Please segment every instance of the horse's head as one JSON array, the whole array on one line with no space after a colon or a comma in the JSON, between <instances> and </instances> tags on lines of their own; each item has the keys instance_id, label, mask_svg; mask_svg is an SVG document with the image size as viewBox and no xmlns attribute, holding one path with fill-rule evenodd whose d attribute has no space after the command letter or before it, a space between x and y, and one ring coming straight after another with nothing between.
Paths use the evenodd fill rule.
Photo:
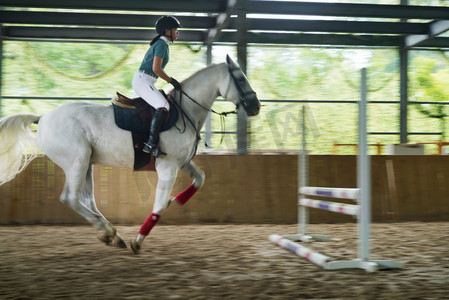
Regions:
<instances>
[{"instance_id":1,"label":"horse's head","mask_svg":"<svg viewBox=\"0 0 449 300\"><path fill-rule=\"evenodd\" d=\"M222 96L230 100L238 107L242 106L249 117L250 116L254 116L258 114L260 110L261 105L255 93L251 87L245 75L238 65L227 55L227 63L230 76L230 81L228 86L225 92L221 92Z\"/></svg>"}]
</instances>

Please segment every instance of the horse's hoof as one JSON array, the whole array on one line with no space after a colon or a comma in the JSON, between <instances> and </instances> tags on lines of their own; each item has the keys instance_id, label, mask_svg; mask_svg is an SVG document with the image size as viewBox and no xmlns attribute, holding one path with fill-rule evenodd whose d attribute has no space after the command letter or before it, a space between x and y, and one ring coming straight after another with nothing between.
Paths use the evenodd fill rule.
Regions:
<instances>
[{"instance_id":1,"label":"horse's hoof","mask_svg":"<svg viewBox=\"0 0 449 300\"><path fill-rule=\"evenodd\" d=\"M117 230L113 227L111 223L110 224L109 222L104 225L105 226L104 231L102 234L98 235L99 240L106 244L106 245L110 245L113 241L117 233Z\"/></svg>"},{"instance_id":2,"label":"horse's hoof","mask_svg":"<svg viewBox=\"0 0 449 300\"><path fill-rule=\"evenodd\" d=\"M133 239L130 243L130 247L132 250L134 254L138 254L139 253L141 248L140 244L139 244L134 240Z\"/></svg>"},{"instance_id":3,"label":"horse's hoof","mask_svg":"<svg viewBox=\"0 0 449 300\"><path fill-rule=\"evenodd\" d=\"M116 234L112 240L112 245L119 248L127 248L127 246L123 239L117 234Z\"/></svg>"},{"instance_id":4,"label":"horse's hoof","mask_svg":"<svg viewBox=\"0 0 449 300\"><path fill-rule=\"evenodd\" d=\"M108 235L110 237L114 237L116 235L117 231L115 227L109 222L108 222L104 224L105 230L105 235Z\"/></svg>"},{"instance_id":5,"label":"horse's hoof","mask_svg":"<svg viewBox=\"0 0 449 300\"><path fill-rule=\"evenodd\" d=\"M110 245L112 240L110 236L105 234L101 234L103 235L98 235L98 239L107 245Z\"/></svg>"}]
</instances>

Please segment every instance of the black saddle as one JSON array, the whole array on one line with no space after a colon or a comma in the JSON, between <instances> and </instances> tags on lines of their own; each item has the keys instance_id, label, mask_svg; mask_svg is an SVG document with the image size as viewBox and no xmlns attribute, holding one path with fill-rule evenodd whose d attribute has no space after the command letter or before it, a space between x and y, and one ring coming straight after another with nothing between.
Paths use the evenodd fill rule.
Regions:
<instances>
[{"instance_id":1,"label":"black saddle","mask_svg":"<svg viewBox=\"0 0 449 300\"><path fill-rule=\"evenodd\" d=\"M117 92L117 98L111 99L114 110L114 115L116 124L119 128L132 132L133 146L135 154L134 159L134 170L146 170L145 167L154 162L151 155L142 151L143 144L148 138L150 128L151 120L156 110L144 100L141 98L132 99ZM168 130L175 124L179 116L178 110L175 105L170 105L169 113L161 129L161 132Z\"/></svg>"},{"instance_id":2,"label":"black saddle","mask_svg":"<svg viewBox=\"0 0 449 300\"><path fill-rule=\"evenodd\" d=\"M141 98L136 98L132 99L118 92L117 93L117 98L111 99L114 109L114 115L116 124L119 128L133 132L143 133L148 135L149 133L151 121L156 110L144 100ZM169 113L161 129L161 132L170 129L176 122L178 118L178 111L175 105L171 105Z\"/></svg>"}]
</instances>

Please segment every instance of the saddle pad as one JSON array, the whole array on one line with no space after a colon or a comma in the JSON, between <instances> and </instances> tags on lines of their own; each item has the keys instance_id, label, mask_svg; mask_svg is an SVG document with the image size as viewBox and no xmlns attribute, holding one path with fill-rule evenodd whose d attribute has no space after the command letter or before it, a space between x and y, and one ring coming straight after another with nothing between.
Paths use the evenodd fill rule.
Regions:
<instances>
[{"instance_id":1,"label":"saddle pad","mask_svg":"<svg viewBox=\"0 0 449 300\"><path fill-rule=\"evenodd\" d=\"M135 109L126 108L118 106L113 103L115 123L119 128L133 132L143 133L144 134L149 133L149 125L147 124L145 125L139 117Z\"/></svg>"},{"instance_id":2,"label":"saddle pad","mask_svg":"<svg viewBox=\"0 0 449 300\"><path fill-rule=\"evenodd\" d=\"M114 110L114 115L116 124L119 128L133 132L149 134L151 120L154 114L155 109L148 104L147 104L143 99L139 98L135 100L134 99L137 109L127 108L119 106L115 104L113 99L112 103ZM179 115L178 110L175 105L171 105L170 108L168 119L163 125L161 129L161 132L165 131L169 129L175 124L177 120Z\"/></svg>"}]
</instances>

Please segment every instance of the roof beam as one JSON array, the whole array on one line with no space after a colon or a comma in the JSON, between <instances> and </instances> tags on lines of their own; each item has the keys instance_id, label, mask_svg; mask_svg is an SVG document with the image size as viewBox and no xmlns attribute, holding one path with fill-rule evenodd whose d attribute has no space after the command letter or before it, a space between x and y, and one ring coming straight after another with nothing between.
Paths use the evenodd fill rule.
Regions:
<instances>
[{"instance_id":1,"label":"roof beam","mask_svg":"<svg viewBox=\"0 0 449 300\"><path fill-rule=\"evenodd\" d=\"M449 20L449 7L427 6L391 5L363 4L335 3L309 2L272 1L248 0L248 13L275 14L288 14L345 17L399 18L410 19ZM110 0L106 1L102 0L47 0L43 1L29 0L0 0L0 6L5 7L25 7L67 9L117 10L143 11L166 12L200 12L213 13L224 12L227 8L227 0L192 0L188 1L180 0L158 1L126 0Z\"/></svg>"},{"instance_id":2,"label":"roof beam","mask_svg":"<svg viewBox=\"0 0 449 300\"><path fill-rule=\"evenodd\" d=\"M248 3L248 13L267 14L307 15L338 17L367 17L371 18L420 19L437 20L435 19L449 20L449 7L427 6L391 5L365 4L332 3L310 2L290 2L268 1L250 0Z\"/></svg>"},{"instance_id":3,"label":"roof beam","mask_svg":"<svg viewBox=\"0 0 449 300\"><path fill-rule=\"evenodd\" d=\"M227 7L225 12L221 13L217 16L216 27L213 28L209 30L207 39L206 44L210 45L215 41L216 41L219 36L224 28L226 28L230 20L232 14L235 10L237 2L237 0L228 0L227 3Z\"/></svg>"},{"instance_id":4,"label":"roof beam","mask_svg":"<svg viewBox=\"0 0 449 300\"><path fill-rule=\"evenodd\" d=\"M435 21L428 24L428 32L425 34L410 35L405 37L404 40L404 49L409 49L417 46L436 37L437 36L449 30L449 21L445 20L441 20L439 21Z\"/></svg>"},{"instance_id":5,"label":"roof beam","mask_svg":"<svg viewBox=\"0 0 449 300\"><path fill-rule=\"evenodd\" d=\"M83 28L51 27L11 26L4 26L2 29L2 35L5 40L27 40L44 39L62 41L99 41L130 42L134 41L143 42L149 41L155 33L153 30L141 29ZM397 48L401 46L402 37L397 36L361 35L327 34L271 33L262 33L248 32L248 43L253 44L305 45L318 46L343 46ZM206 31L183 30L179 38L178 42L205 42L207 35ZM445 48L449 49L449 38L436 38L426 41L419 45L417 49L440 48ZM232 43L236 43L236 32L223 32L217 42Z\"/></svg>"},{"instance_id":6,"label":"roof beam","mask_svg":"<svg viewBox=\"0 0 449 300\"><path fill-rule=\"evenodd\" d=\"M291 31L302 32L329 32L362 33L405 34L426 34L428 29L428 25L424 23L377 22L353 21L332 21L310 20L281 20L277 19L249 18L248 23L249 30ZM55 25L96 26L127 27L136 27L153 28L155 23L159 16L155 15L135 14L79 13L57 12L46 12L12 11L5 10L0 12L0 23L6 24ZM223 28L231 28L236 29L235 18L230 18L232 8L225 13L220 14L217 22L214 17L198 16L178 16L183 28L207 29L212 28L209 32L208 40L213 43Z\"/></svg>"},{"instance_id":7,"label":"roof beam","mask_svg":"<svg viewBox=\"0 0 449 300\"><path fill-rule=\"evenodd\" d=\"M367 33L390 34L424 34L427 30L427 24L423 23L412 23L390 22L377 22L355 21L334 21L312 20L295 20L263 19L256 19L248 18L248 24L249 30L284 31L307 32L330 32L353 33ZM235 20L231 20L230 28L236 29Z\"/></svg>"},{"instance_id":8,"label":"roof beam","mask_svg":"<svg viewBox=\"0 0 449 300\"><path fill-rule=\"evenodd\" d=\"M181 0L159 1L125 0L110 0L106 1L102 0L47 0L43 1L29 0L0 0L0 6L7 7L22 7L68 9L81 9L104 10L116 10L139 11L172 12L204 12L215 13L223 11L226 9L225 0L193 0L185 1Z\"/></svg>"},{"instance_id":9,"label":"roof beam","mask_svg":"<svg viewBox=\"0 0 449 300\"><path fill-rule=\"evenodd\" d=\"M121 41L149 41L157 33L153 30L141 29L119 29L95 28L51 27L9 26L4 26L2 29L2 35L4 39L39 39L76 40ZM205 31L183 30L179 36L178 40L182 42L203 42L205 39Z\"/></svg>"},{"instance_id":10,"label":"roof beam","mask_svg":"<svg viewBox=\"0 0 449 300\"><path fill-rule=\"evenodd\" d=\"M158 17L157 12L207 12L212 16L178 16L184 28L181 32L179 41L209 43L220 42L237 43L237 33L224 29L237 29L236 18L232 17L238 5L236 0L169 0L165 1L117 0L45 0L41 1L31 0L0 0L0 24L4 25L2 31L4 39L37 39L89 41L120 42L147 41L152 37L154 24ZM448 38L436 37L449 29L449 7L363 4L308 2L246 0L249 13L322 16L356 18L380 18L438 20L429 23L362 21L279 19L272 19L268 17L247 18L244 23L248 33L248 43L265 44L275 44L314 45L384 47L423 49L430 48L449 48ZM54 8L59 10L45 11L16 10L22 7ZM149 11L151 13L128 14L125 11ZM84 9L85 11L73 13L63 9ZM110 12L92 13L87 10L110 10ZM113 14L111 10L124 10ZM335 36L329 33L343 33ZM4 7L15 7L12 10Z\"/></svg>"},{"instance_id":11,"label":"roof beam","mask_svg":"<svg viewBox=\"0 0 449 300\"><path fill-rule=\"evenodd\" d=\"M117 14L95 13L79 13L57 12L42 12L16 11L0 10L0 23L19 24L65 25L86 26L100 26L123 27L149 27L154 28L155 24L160 15L136 14ZM211 17L197 16L176 16L181 23L183 28L196 28L205 29L212 28L215 24L215 18Z\"/></svg>"},{"instance_id":12,"label":"roof beam","mask_svg":"<svg viewBox=\"0 0 449 300\"><path fill-rule=\"evenodd\" d=\"M355 46L378 47L397 47L400 43L400 37L392 36L361 35L351 35L319 34L278 34L274 35L264 34L252 34L250 33L248 37L248 43L254 43L265 41L265 43L293 44L296 45L309 45L332 46Z\"/></svg>"},{"instance_id":13,"label":"roof beam","mask_svg":"<svg viewBox=\"0 0 449 300\"><path fill-rule=\"evenodd\" d=\"M347 35L341 34L337 35L333 34L312 34L290 33L278 33L274 34L268 33L262 33L248 32L248 44L255 44L288 45L326 46L351 47L388 48L401 48L402 37L398 36L361 35ZM419 45L423 48L449 48L449 38L436 38ZM236 36L236 32L223 32L218 42L231 43L235 42Z\"/></svg>"}]
</instances>

